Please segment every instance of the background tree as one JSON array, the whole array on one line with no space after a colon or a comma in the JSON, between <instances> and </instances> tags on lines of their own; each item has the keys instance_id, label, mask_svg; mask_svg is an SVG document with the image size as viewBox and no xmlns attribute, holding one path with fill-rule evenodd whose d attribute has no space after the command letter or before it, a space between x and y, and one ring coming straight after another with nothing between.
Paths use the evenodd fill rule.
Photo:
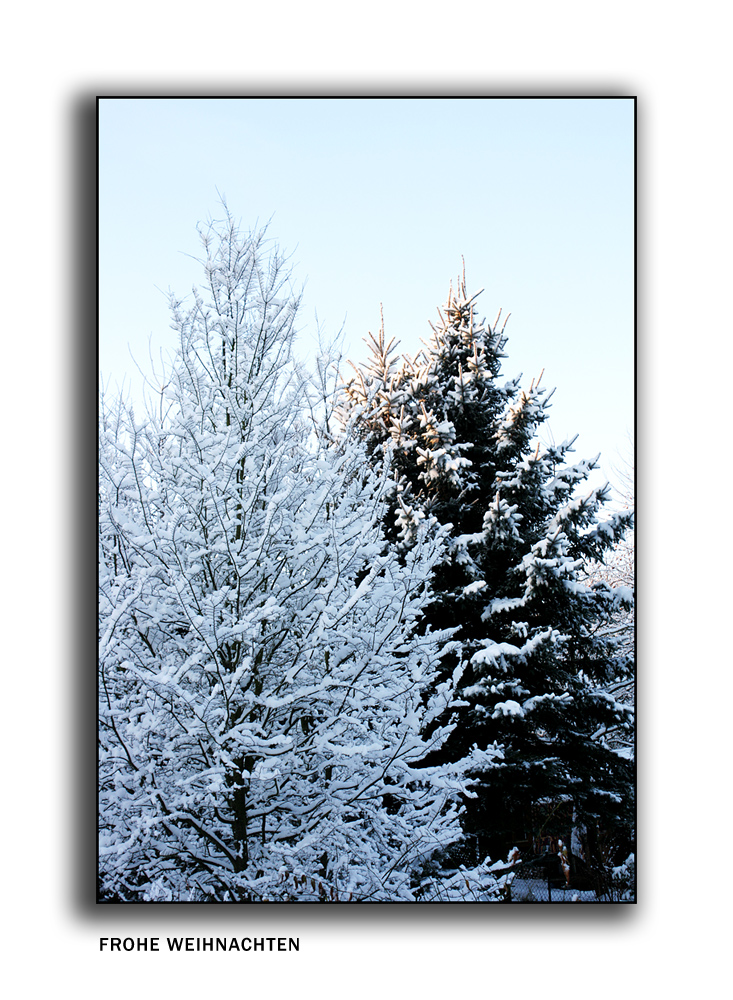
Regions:
<instances>
[{"instance_id":1,"label":"background tree","mask_svg":"<svg viewBox=\"0 0 733 1000\"><path fill-rule=\"evenodd\" d=\"M460 723L445 746L425 761L459 760L474 745L504 747L503 766L477 774L479 796L467 804L463 829L475 838L479 851L497 855L509 849L520 830L539 832L531 814L533 803L569 803L577 824L585 824L594 850L592 832L601 828L619 837L633 822L633 777L631 765L593 736L601 729L631 727L631 709L607 689L612 680L628 676L633 668L608 631L598 628L629 602L630 591L602 581L586 582L587 566L602 559L623 536L633 517L630 510L601 515L608 498L608 488L590 489L585 483L596 462L568 463L574 441L546 447L536 437L547 416L549 397L537 379L525 392L517 379L505 383L499 378L506 340L503 327L477 319L474 295L467 296L464 276L451 292L428 341L418 356L397 358L395 341L386 342L383 328L370 341L371 357L345 385L343 416L357 423L370 454L377 462L385 449L393 450L397 490L385 519L396 550L408 553L424 517L434 517L450 530L448 553L432 574L434 595L425 620L437 628L456 624L469 667L461 682ZM456 659L448 652L443 665L449 674ZM554 833L549 808L544 833Z\"/></svg>"},{"instance_id":2,"label":"background tree","mask_svg":"<svg viewBox=\"0 0 733 1000\"><path fill-rule=\"evenodd\" d=\"M623 587L632 595L635 585L635 532L632 527L605 555L603 561L594 563L589 568L589 580L594 581L605 581L619 593ZM633 604L625 604L609 620L600 624L599 628L615 642L619 657L626 657L629 663L635 662L635 609ZM634 489L633 440L630 444L630 458L626 459L620 468L615 468L615 503L625 510L631 510L634 505ZM630 759L634 758L635 736L633 729L623 726L608 729L604 726L596 733L596 737L617 752ZM629 707L634 707L636 694L635 672L625 670L608 684L607 690Z\"/></svg>"},{"instance_id":3,"label":"background tree","mask_svg":"<svg viewBox=\"0 0 733 1000\"><path fill-rule=\"evenodd\" d=\"M311 432L302 398L307 389L292 354L298 305L285 260L261 232L241 237L230 216L202 231L206 287L194 290L190 306L170 298L180 348L155 405L142 421L120 403L102 403L100 438L100 882L102 899L255 899L300 898L413 899L423 859L460 835L457 800L466 787L461 766L416 767L451 731L435 721L452 701L454 682L436 683L440 650L451 647L448 631L417 627L430 594L428 580L443 543L441 532L424 524L403 559L385 544L380 522L391 483L388 462L369 470L360 447L346 441L336 449ZM490 766L494 754L475 752L472 766Z\"/></svg>"}]
</instances>

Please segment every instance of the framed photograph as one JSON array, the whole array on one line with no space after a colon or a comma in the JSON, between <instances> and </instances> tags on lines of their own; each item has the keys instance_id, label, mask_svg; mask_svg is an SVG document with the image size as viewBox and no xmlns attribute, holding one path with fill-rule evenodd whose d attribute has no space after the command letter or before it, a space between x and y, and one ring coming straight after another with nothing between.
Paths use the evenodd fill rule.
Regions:
<instances>
[{"instance_id":1,"label":"framed photograph","mask_svg":"<svg viewBox=\"0 0 733 1000\"><path fill-rule=\"evenodd\" d=\"M426 907L636 903L634 536L636 101L632 96L405 97L99 97L99 463L98 904L315 904L408 903ZM194 938L196 950L298 950L297 937Z\"/></svg>"}]
</instances>

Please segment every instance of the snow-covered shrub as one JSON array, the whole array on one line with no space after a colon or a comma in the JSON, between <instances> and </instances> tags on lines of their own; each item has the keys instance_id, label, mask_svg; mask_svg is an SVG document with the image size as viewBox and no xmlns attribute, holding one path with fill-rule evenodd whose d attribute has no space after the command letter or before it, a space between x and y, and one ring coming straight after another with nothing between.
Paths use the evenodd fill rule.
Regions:
<instances>
[{"instance_id":1,"label":"snow-covered shrub","mask_svg":"<svg viewBox=\"0 0 733 1000\"><path fill-rule=\"evenodd\" d=\"M634 902L636 898L636 880L635 855L631 853L621 865L612 868L611 875L611 885L610 894L613 900Z\"/></svg>"}]
</instances>

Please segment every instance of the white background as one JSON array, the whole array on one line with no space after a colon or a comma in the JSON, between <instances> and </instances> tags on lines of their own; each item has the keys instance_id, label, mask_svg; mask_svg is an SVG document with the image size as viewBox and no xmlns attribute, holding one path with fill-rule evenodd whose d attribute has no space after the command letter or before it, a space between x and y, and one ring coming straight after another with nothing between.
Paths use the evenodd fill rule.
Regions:
<instances>
[{"instance_id":1,"label":"white background","mask_svg":"<svg viewBox=\"0 0 733 1000\"><path fill-rule=\"evenodd\" d=\"M392 3L356 8L333 4L130 4L107 8L85 3L11 9L5 16L2 276L4 297L3 695L3 821L4 977L15 993L33 998L66 991L77 997L196 997L221 990L232 996L429 997L476 992L524 997L719 995L727 976L729 891L725 882L730 790L726 736L730 712L728 437L731 201L729 30L721 4L705 1L686 9L649 3L519 2L494 10L469 4ZM107 93L244 93L256 93L629 94L639 97L638 543L641 614L640 669L640 903L634 907L339 908L190 910L82 906L79 884L94 863L88 783L94 776L93 543L95 348L93 337L94 256L90 254L90 149L79 138L90 97ZM97 952L100 935L299 935L301 953L284 955L110 955Z\"/></svg>"}]
</instances>

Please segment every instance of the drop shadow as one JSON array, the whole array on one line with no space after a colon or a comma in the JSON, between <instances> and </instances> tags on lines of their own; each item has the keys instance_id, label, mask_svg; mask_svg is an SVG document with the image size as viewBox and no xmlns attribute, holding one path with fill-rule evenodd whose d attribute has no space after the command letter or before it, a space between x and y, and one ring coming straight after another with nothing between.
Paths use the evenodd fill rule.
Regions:
<instances>
[{"instance_id":1,"label":"drop shadow","mask_svg":"<svg viewBox=\"0 0 733 1000\"><path fill-rule=\"evenodd\" d=\"M97 274L97 94L108 98L211 97L498 97L630 97L630 88L621 80L551 80L526 83L442 81L426 78L406 81L397 77L374 80L333 79L275 82L253 82L238 86L215 83L192 85L190 80L170 81L162 88L158 80L121 80L72 96L69 110L71 199L74 225L69 239L73 270L68 363L73 439L71 463L73 565L69 567L73 597L70 659L74 709L70 732L74 765L69 792L72 851L70 907L74 918L97 925L101 933L113 925L115 932L145 933L146 928L196 925L213 934L222 929L233 931L256 916L258 935L278 924L290 928L295 919L306 933L309 925L361 933L377 927L490 927L498 922L546 929L550 920L554 926L610 928L641 919L641 906L579 904L543 912L542 902L510 907L477 903L384 903L326 906L314 903L247 904L142 903L114 904L96 902L97 843L96 636L96 526L97 410L96 375L98 364L97 327L97 284L89 277ZM648 370L648 360L640 350L639 378ZM637 242L643 258L644 237ZM638 262L637 277L644 271Z\"/></svg>"}]
</instances>

